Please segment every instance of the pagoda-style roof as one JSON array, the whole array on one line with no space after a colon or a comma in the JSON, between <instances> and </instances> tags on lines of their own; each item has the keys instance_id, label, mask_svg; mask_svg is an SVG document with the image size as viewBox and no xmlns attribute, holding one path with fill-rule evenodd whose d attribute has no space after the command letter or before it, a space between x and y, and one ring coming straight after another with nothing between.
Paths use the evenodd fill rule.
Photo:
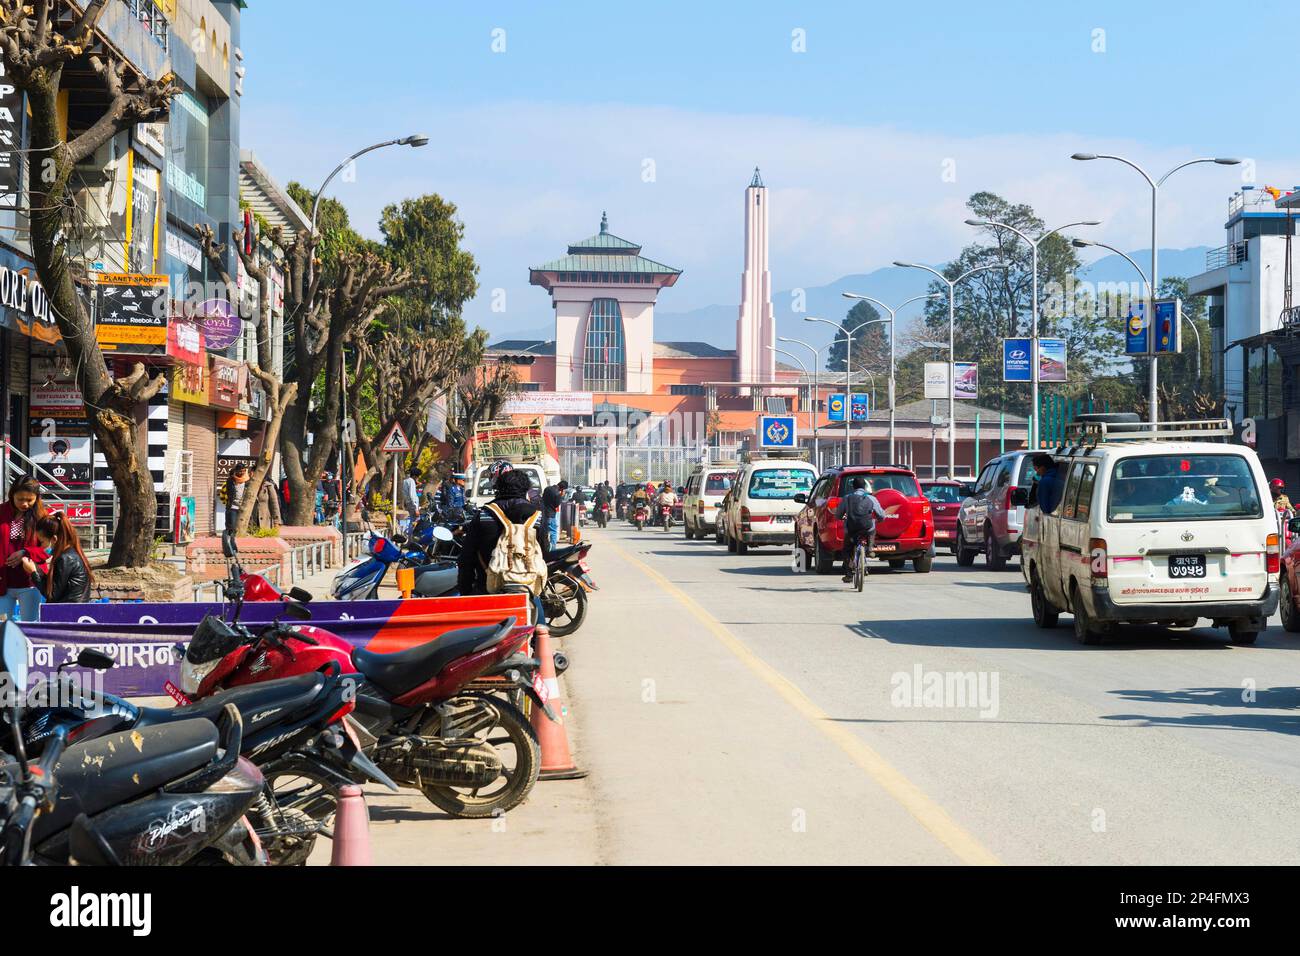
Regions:
<instances>
[{"instance_id":1,"label":"pagoda-style roof","mask_svg":"<svg viewBox=\"0 0 1300 956\"><path fill-rule=\"evenodd\" d=\"M671 277L667 284L672 284L681 270L639 255L642 247L638 244L609 233L607 216L602 213L599 233L569 245L565 256L530 268L530 284L548 285L547 281L539 281L538 273L559 273L596 274L602 277L583 281L618 282L621 274L628 274ZM581 281L566 277L563 281Z\"/></svg>"}]
</instances>

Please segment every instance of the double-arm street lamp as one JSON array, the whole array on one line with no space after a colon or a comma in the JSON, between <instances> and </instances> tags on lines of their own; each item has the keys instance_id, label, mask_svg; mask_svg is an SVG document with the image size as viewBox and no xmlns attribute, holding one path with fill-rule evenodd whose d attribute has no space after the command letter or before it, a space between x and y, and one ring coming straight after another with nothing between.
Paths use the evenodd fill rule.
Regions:
<instances>
[{"instance_id":1,"label":"double-arm street lamp","mask_svg":"<svg viewBox=\"0 0 1300 956\"><path fill-rule=\"evenodd\" d=\"M811 403L811 417L813 429L814 453L814 464L820 470L821 464L819 442L819 427L818 423L819 415L820 391L819 378L820 350L804 341L788 337L778 336L778 341L799 345L811 351L813 355L812 377L813 381L813 399Z\"/></svg>"},{"instance_id":2,"label":"double-arm street lamp","mask_svg":"<svg viewBox=\"0 0 1300 956\"><path fill-rule=\"evenodd\" d=\"M1125 164L1142 175L1151 188L1151 262L1148 283L1152 298L1147 307L1146 319L1148 331L1148 341L1151 348L1149 394L1149 421L1154 425L1158 420L1157 357L1154 351L1153 330L1154 291L1159 288L1157 227L1158 219L1158 199L1160 187L1176 172L1188 166L1205 163L1232 166L1240 164L1242 159L1227 157L1206 157L1189 160L1172 168L1156 180L1141 167L1128 159L1116 155L1079 152L1072 155L1072 159L1082 161L1101 159L1113 160Z\"/></svg>"},{"instance_id":3,"label":"double-arm street lamp","mask_svg":"<svg viewBox=\"0 0 1300 956\"><path fill-rule=\"evenodd\" d=\"M1033 239L1017 228L1006 223L971 218L966 220L966 224L977 227L998 228L1012 232L1031 247L1032 288L1031 363L1031 415L1028 448L1033 449L1037 447L1040 416L1039 411L1039 368L1038 349L1039 327L1038 272L1038 258L1039 244L1049 236L1075 226L1085 225L1089 226L1100 225L1100 221L1090 220L1068 223L1045 232Z\"/></svg>"},{"instance_id":4,"label":"double-arm street lamp","mask_svg":"<svg viewBox=\"0 0 1300 956\"><path fill-rule=\"evenodd\" d=\"M843 292L842 296L846 298L866 301L880 307L888 313L888 318L880 318L867 323L888 322L890 326L890 344L888 396L890 417L889 426L889 461L892 465L897 462L895 445L896 371L895 351L896 341L896 314L908 305L917 301L941 297L941 293L931 293L914 296L893 309L880 300L870 296L847 292Z\"/></svg>"},{"instance_id":5,"label":"double-arm street lamp","mask_svg":"<svg viewBox=\"0 0 1300 956\"><path fill-rule=\"evenodd\" d=\"M951 280L938 270L922 264L894 261L896 267L920 269L930 273L947 286L949 319L947 384L949 412L948 433L948 477L955 477L955 384L954 380L955 364L955 289L958 284L977 273L993 269L1008 269L1007 263L994 263L976 267L965 272Z\"/></svg>"},{"instance_id":6,"label":"double-arm street lamp","mask_svg":"<svg viewBox=\"0 0 1300 956\"><path fill-rule=\"evenodd\" d=\"M851 395L851 360L853 336L864 329L866 325L860 326L852 332L840 324L827 319L805 315L805 321L815 322L829 325L844 335L846 340L845 363L845 407L844 411L845 429L845 438L844 463L847 467L850 463Z\"/></svg>"},{"instance_id":7,"label":"double-arm street lamp","mask_svg":"<svg viewBox=\"0 0 1300 956\"><path fill-rule=\"evenodd\" d=\"M340 391L338 450L340 493L340 525L343 536L344 554L346 560L348 536L347 497L350 478L347 474L346 461L347 418L346 397L346 362L344 362L339 379ZM399 145L422 147L430 141L427 135L413 134L408 136L373 144L355 152L338 164L324 180L314 196L311 212L310 236L313 240L317 234L317 221L320 201L325 190L334 177L359 157L369 152L390 146ZM309 295L314 276L315 249L311 249L308 257L306 290ZM396 523L397 501L393 501L394 524Z\"/></svg>"}]
</instances>

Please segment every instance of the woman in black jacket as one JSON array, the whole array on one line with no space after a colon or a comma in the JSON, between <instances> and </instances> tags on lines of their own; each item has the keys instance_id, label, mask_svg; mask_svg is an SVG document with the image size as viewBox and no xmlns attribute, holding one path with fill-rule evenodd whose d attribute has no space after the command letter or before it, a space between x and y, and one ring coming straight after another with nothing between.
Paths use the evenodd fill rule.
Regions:
<instances>
[{"instance_id":1,"label":"woman in black jacket","mask_svg":"<svg viewBox=\"0 0 1300 956\"><path fill-rule=\"evenodd\" d=\"M28 558L23 559L24 568L32 574L34 583L49 603L84 603L89 601L92 577L76 531L62 512L52 512L37 520L34 531L37 539L50 555L49 574L44 573Z\"/></svg>"}]
</instances>

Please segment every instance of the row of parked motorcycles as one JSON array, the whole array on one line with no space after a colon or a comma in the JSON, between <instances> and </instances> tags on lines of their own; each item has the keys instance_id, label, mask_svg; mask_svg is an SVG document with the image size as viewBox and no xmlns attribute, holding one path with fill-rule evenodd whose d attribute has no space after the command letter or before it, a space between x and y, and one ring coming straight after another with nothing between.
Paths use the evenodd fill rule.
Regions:
<instances>
[{"instance_id":1,"label":"row of parked motorcycles","mask_svg":"<svg viewBox=\"0 0 1300 956\"><path fill-rule=\"evenodd\" d=\"M172 708L146 708L107 693L89 691L63 669L41 681L28 673L29 643L17 622L5 622L0 672L4 701L0 725L0 864L185 865L302 865L321 835L329 837L342 788L359 783L417 787L437 809L459 817L489 817L523 803L537 781L542 757L527 711L540 711L553 720L527 624L509 616L495 624L450 631L424 644L390 654L370 653L321 628L309 625L311 595L297 588L283 593L240 567L235 542L228 534L222 541L229 568L221 613L205 616L185 649L179 688L168 688L183 704ZM240 622L241 610L248 599L281 600L284 613L256 631ZM87 649L74 662L81 668L104 670L114 665L109 656Z\"/></svg>"},{"instance_id":2,"label":"row of parked motorcycles","mask_svg":"<svg viewBox=\"0 0 1300 956\"><path fill-rule=\"evenodd\" d=\"M390 569L412 569L414 573L413 597L420 598L451 596L458 594L458 561L466 525L480 518L481 509L467 508L449 512L427 511L414 520L405 534L384 535L372 534L367 543L365 557L343 570L334 580L330 594L335 601L375 600ZM592 542L583 542L552 550L547 560L548 577L541 596L551 634L561 638L576 632L586 618L589 595L597 589L587 561Z\"/></svg>"}]
</instances>

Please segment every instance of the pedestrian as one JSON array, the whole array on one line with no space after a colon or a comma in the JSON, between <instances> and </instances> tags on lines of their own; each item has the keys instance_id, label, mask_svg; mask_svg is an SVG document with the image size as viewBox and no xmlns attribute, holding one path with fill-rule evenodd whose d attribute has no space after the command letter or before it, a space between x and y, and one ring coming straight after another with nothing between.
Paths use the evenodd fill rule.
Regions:
<instances>
[{"instance_id":1,"label":"pedestrian","mask_svg":"<svg viewBox=\"0 0 1300 956\"><path fill-rule=\"evenodd\" d=\"M222 496L225 503L225 529L233 532L238 522L240 510L243 506L249 478L249 470L247 464L239 463L232 470L225 483Z\"/></svg>"},{"instance_id":2,"label":"pedestrian","mask_svg":"<svg viewBox=\"0 0 1300 956\"><path fill-rule=\"evenodd\" d=\"M418 482L419 474L416 469L410 469L402 483L402 504L405 508L412 525L416 521L419 515L419 501Z\"/></svg>"},{"instance_id":3,"label":"pedestrian","mask_svg":"<svg viewBox=\"0 0 1300 956\"><path fill-rule=\"evenodd\" d=\"M543 516L549 543L549 550L554 550L558 543L558 512L564 500L568 484L566 480L561 479L556 485L549 486L542 492L542 500Z\"/></svg>"},{"instance_id":4,"label":"pedestrian","mask_svg":"<svg viewBox=\"0 0 1300 956\"><path fill-rule=\"evenodd\" d=\"M22 567L30 576L47 603L87 603L90 599L93 579L78 536L65 514L52 512L36 520L34 531L38 540L49 556L48 567L38 565L29 557L22 557Z\"/></svg>"},{"instance_id":5,"label":"pedestrian","mask_svg":"<svg viewBox=\"0 0 1300 956\"><path fill-rule=\"evenodd\" d=\"M1057 506L1063 490L1057 462L1050 454L1039 452L1032 457L1031 464L1038 477L1036 496L1037 504L1043 514L1051 514Z\"/></svg>"},{"instance_id":6,"label":"pedestrian","mask_svg":"<svg viewBox=\"0 0 1300 956\"><path fill-rule=\"evenodd\" d=\"M255 507L254 518L257 527L265 529L272 529L279 526L281 522L281 515L279 497L275 490L272 481L264 480L259 488Z\"/></svg>"},{"instance_id":7,"label":"pedestrian","mask_svg":"<svg viewBox=\"0 0 1300 956\"><path fill-rule=\"evenodd\" d=\"M37 569L43 572L48 571L48 558L35 533L36 522L48 513L41 499L41 486L35 478L25 475L11 486L8 500L0 505L0 555L4 565L4 573L0 580L0 615L22 621L33 621L37 619L41 595L32 578L32 574L23 565L23 559L28 558Z\"/></svg>"}]
</instances>

